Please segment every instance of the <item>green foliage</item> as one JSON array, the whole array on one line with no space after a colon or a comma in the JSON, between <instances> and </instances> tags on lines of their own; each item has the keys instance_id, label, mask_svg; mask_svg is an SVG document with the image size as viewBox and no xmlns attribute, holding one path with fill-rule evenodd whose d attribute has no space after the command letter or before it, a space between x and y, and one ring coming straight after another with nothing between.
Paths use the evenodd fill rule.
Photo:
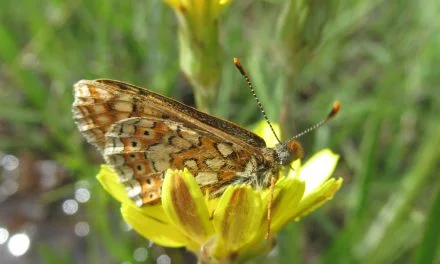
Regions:
<instances>
[{"instance_id":1,"label":"green foliage","mask_svg":"<svg viewBox=\"0 0 440 264\"><path fill-rule=\"evenodd\" d=\"M291 223L279 236L278 253L262 259L259 263L408 263L439 262L438 234L440 174L440 87L440 24L438 20L440 2L435 0L347 1L332 0L324 5L313 5L312 1L291 1L292 12L302 18L298 22L289 10L286 1L242 1L236 0L219 18L223 57L223 75L214 114L248 126L262 117L243 79L232 64L232 57L237 56L248 70L258 95L270 119L283 125L286 135L293 135L324 117L335 98L342 102L341 114L326 126L301 138L307 155L327 146L343 156L335 175L346 179L342 189L324 208L302 220L301 224ZM163 94L179 98L185 93L188 85L179 73L178 48L176 19L171 9L159 0L128 1L106 0L85 1L23 0L1 2L0 9L0 119L9 129L0 137L0 150L15 153L25 149L56 160L74 174L76 180L92 177L97 170L96 151L84 143L71 118L72 84L81 79L108 78L121 80L150 88ZM87 239L88 261L99 261L102 250L115 261L131 260L133 250L146 242L122 231L114 219L118 217L119 210L96 185L92 185L93 199L86 205L91 227L97 235ZM50 248L42 246L39 253L46 262L59 262L66 258L50 252ZM185 262L180 251L170 251L169 255L177 262Z\"/></svg>"}]
</instances>

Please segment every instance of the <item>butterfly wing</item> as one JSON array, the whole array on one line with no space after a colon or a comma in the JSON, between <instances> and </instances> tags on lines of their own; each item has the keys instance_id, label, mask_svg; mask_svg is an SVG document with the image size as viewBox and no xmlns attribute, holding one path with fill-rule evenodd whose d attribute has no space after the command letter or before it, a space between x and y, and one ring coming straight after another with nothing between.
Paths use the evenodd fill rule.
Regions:
<instances>
[{"instance_id":1,"label":"butterfly wing","mask_svg":"<svg viewBox=\"0 0 440 264\"><path fill-rule=\"evenodd\" d=\"M229 183L239 181L240 173L246 174L246 170L255 170L254 162L259 153L253 153L236 144L225 141L216 135L206 131L189 128L183 124L175 121L148 116L124 119L111 126L105 137L106 142L103 154L106 160L120 176L120 180L126 184L128 194L135 200L138 205L153 204L160 200L162 181L167 168L178 169L188 168L194 175L196 180L203 190L208 191L215 195L220 194Z\"/></svg>"},{"instance_id":2,"label":"butterfly wing","mask_svg":"<svg viewBox=\"0 0 440 264\"><path fill-rule=\"evenodd\" d=\"M111 126L118 121L126 118L144 116L146 115L159 117L163 114L150 107L145 103L141 103L136 97L136 93L131 92L126 93L116 86L95 81L82 80L74 85L74 102L72 106L73 117L80 131L89 143L96 146L102 153L105 146L105 135Z\"/></svg>"},{"instance_id":3,"label":"butterfly wing","mask_svg":"<svg viewBox=\"0 0 440 264\"><path fill-rule=\"evenodd\" d=\"M134 85L112 80L83 80L74 85L75 99L72 109L74 118L81 132L89 142L98 148L108 164L112 165L126 186L129 195L139 204L153 204L160 200L160 193L164 172L169 168L181 169L185 167L191 170L202 189L216 195L221 193L227 185L249 176L245 171L250 171L265 162L262 151L265 146L264 140L255 134L228 121L214 117L174 100Z\"/></svg>"},{"instance_id":4,"label":"butterfly wing","mask_svg":"<svg viewBox=\"0 0 440 264\"><path fill-rule=\"evenodd\" d=\"M101 79L92 81L88 80L84 80L80 81L74 85L75 96L75 100L72 108L74 119L82 133L90 143L94 145L102 152L105 145L105 141L104 136L112 124L127 118L149 116L176 121L184 124L189 128L199 129L204 131L209 130L214 134L228 142L233 142L240 145L244 148L258 149L266 146L264 140L255 134L231 122L214 117L170 98L158 94L143 88L117 81L111 80Z\"/></svg>"}]
</instances>

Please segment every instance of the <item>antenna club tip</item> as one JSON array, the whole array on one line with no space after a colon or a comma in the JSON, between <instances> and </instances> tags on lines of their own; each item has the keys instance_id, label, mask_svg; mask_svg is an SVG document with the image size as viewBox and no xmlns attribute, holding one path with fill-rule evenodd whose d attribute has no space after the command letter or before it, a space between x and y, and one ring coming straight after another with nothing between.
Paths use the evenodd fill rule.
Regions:
<instances>
[{"instance_id":1,"label":"antenna club tip","mask_svg":"<svg viewBox=\"0 0 440 264\"><path fill-rule=\"evenodd\" d=\"M340 111L341 105L339 101L335 101L333 104L332 109L328 116L328 118L330 118L334 116Z\"/></svg>"},{"instance_id":2,"label":"antenna club tip","mask_svg":"<svg viewBox=\"0 0 440 264\"><path fill-rule=\"evenodd\" d=\"M236 67L240 72L243 76L247 77L247 74L244 68L240 62L238 58L234 57L233 60L234 64Z\"/></svg>"}]
</instances>

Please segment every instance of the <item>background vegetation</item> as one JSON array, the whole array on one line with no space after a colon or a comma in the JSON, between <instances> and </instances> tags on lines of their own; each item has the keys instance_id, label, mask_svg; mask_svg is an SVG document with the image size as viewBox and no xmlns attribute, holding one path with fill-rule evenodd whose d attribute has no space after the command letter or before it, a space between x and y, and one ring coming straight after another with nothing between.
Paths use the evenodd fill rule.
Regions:
<instances>
[{"instance_id":1,"label":"background vegetation","mask_svg":"<svg viewBox=\"0 0 440 264\"><path fill-rule=\"evenodd\" d=\"M281 123L287 135L291 136L321 119L336 98L342 102L342 112L333 122L302 138L307 156L324 147L330 147L342 156L335 175L345 178L344 185L333 201L298 223L292 223L279 235L277 249L258 263L439 263L440 181L440 66L439 1L392 0L310 1L291 1L306 5L310 20L301 27L300 42L297 25L280 28L286 0L242 0L233 2L219 18L223 72L213 113L247 127L262 117L242 78L232 64L232 56L238 56L247 68L270 119ZM77 80L107 77L140 85L192 104L191 87L179 71L177 29L173 11L160 0L97 0L91 1L24 0L0 2L0 148L1 153L0 198L0 225L11 233L25 232L31 237L31 250L17 259L9 254L5 243L0 246L0 258L7 263L133 263L140 262L151 263L171 257L173 263L185 263L192 258L182 250L162 248L149 244L122 223L118 206L100 187L94 177L101 160L96 150L85 144L73 122L71 114L72 86ZM91 200L80 204L77 213L68 216L62 210L65 201L73 198L78 189L85 187L91 192ZM85 223L91 231L74 235L78 222ZM19 167L10 169L11 157L18 157ZM286 56L295 47L296 53Z\"/></svg>"}]
</instances>

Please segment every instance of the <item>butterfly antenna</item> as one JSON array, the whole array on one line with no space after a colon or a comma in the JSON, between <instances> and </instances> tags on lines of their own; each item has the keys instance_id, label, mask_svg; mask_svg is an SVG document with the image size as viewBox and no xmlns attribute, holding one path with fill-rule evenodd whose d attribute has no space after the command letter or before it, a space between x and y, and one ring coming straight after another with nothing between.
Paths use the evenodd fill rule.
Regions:
<instances>
[{"instance_id":1,"label":"butterfly antenna","mask_svg":"<svg viewBox=\"0 0 440 264\"><path fill-rule=\"evenodd\" d=\"M291 138L289 141L299 138L308 133L320 127L326 123L336 115L339 111L341 106L339 101L335 101L333 104L331 111L327 114L326 118L325 118L319 122L312 126L308 128Z\"/></svg>"},{"instance_id":2,"label":"butterfly antenna","mask_svg":"<svg viewBox=\"0 0 440 264\"><path fill-rule=\"evenodd\" d=\"M251 92L254 97L259 108L264 118L268 124L271 130L275 136L278 142L278 143L282 144L274 129L266 114L264 109L258 97L257 96L252 84L248 75L238 58L234 57L233 60L234 64L241 74L245 79Z\"/></svg>"}]
</instances>

